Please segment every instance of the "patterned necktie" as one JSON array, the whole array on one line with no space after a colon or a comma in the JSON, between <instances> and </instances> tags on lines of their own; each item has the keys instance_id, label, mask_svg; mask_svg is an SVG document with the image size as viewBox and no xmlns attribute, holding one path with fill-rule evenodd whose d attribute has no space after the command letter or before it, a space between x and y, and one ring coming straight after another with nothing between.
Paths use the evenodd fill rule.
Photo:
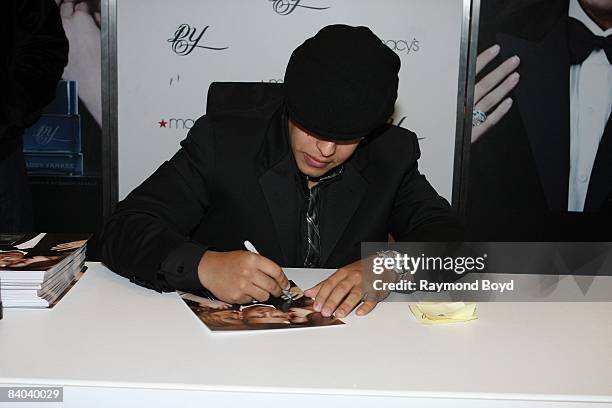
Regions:
<instances>
[{"instance_id":1,"label":"patterned necktie","mask_svg":"<svg viewBox=\"0 0 612 408\"><path fill-rule=\"evenodd\" d=\"M338 166L330 171L327 175L317 180L318 182L315 186L309 189L309 196L306 216L307 230L307 240L308 244L307 253L304 262L305 267L311 268L320 266L321 249L319 225L320 225L319 214L319 198L320 190L325 183L329 183L329 180L333 179L343 173L344 166Z\"/></svg>"},{"instance_id":2,"label":"patterned necktie","mask_svg":"<svg viewBox=\"0 0 612 408\"><path fill-rule=\"evenodd\" d=\"M314 267L318 266L320 258L320 243L319 220L318 206L319 196L319 190L318 185L310 189L306 216L307 228L307 237L308 245L306 257L304 263L304 267Z\"/></svg>"},{"instance_id":3,"label":"patterned necktie","mask_svg":"<svg viewBox=\"0 0 612 408\"><path fill-rule=\"evenodd\" d=\"M612 34L606 37L594 35L582 22L570 17L568 25L568 44L570 55L571 64L581 64L590 55L592 51L600 49L604 50L608 60L612 65Z\"/></svg>"}]
</instances>

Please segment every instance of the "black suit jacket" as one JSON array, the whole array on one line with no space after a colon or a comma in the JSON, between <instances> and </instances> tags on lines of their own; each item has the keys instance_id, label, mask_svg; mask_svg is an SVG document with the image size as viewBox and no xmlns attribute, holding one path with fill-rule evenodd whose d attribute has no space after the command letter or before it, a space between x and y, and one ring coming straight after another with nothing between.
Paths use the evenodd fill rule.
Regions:
<instances>
[{"instance_id":1,"label":"black suit jacket","mask_svg":"<svg viewBox=\"0 0 612 408\"><path fill-rule=\"evenodd\" d=\"M512 93L514 104L509 113L492 129L472 145L468 201L468 226L472 240L525 241L609 241L612 237L612 125L609 119L600 143L589 183L584 213L567 212L570 157L570 101L569 78L570 64L567 40L568 0L556 0L543 2L517 12L504 20L482 25L478 43L481 51L495 43L501 46L500 55L490 65L492 69L511 56L517 55L522 59L519 67L520 81Z\"/></svg>"},{"instance_id":2,"label":"black suit jacket","mask_svg":"<svg viewBox=\"0 0 612 408\"><path fill-rule=\"evenodd\" d=\"M103 259L111 269L139 284L161 291L176 288L191 290L201 288L197 275L197 265L205 250L210 247L223 251L244 249L243 242L249 239L261 254L284 266L302 266L298 251L302 219L298 211L300 195L296 193L297 169L287 136L287 122L284 112L282 85L265 84L215 83L209 90L207 115L198 119L176 154L118 205L117 211L107 222L101 238ZM398 240L461 239L461 227L447 202L438 195L417 169L417 160L420 156L416 134L395 126L387 126L376 136L361 144L345 165L343 173L322 191L320 205L321 267L337 268L360 259L360 244L364 241L387 241L389 232Z\"/></svg>"}]
</instances>

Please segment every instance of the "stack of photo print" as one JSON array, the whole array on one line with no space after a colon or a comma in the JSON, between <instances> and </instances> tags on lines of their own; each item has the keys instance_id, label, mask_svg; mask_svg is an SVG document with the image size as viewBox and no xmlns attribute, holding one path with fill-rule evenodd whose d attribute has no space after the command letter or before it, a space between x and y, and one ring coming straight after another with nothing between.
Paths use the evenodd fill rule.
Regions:
<instances>
[{"instance_id":1,"label":"stack of photo print","mask_svg":"<svg viewBox=\"0 0 612 408\"><path fill-rule=\"evenodd\" d=\"M86 252L86 245L90 234L34 233L32 234L0 234L0 297L4 308L48 308L55 305L79 279L83 272Z\"/></svg>"}]
</instances>

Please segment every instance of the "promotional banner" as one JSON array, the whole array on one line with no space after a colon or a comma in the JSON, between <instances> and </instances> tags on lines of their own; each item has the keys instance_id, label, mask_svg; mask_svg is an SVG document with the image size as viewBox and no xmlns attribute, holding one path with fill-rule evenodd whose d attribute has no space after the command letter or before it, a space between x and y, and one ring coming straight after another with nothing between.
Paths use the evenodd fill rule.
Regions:
<instances>
[{"instance_id":1,"label":"promotional banner","mask_svg":"<svg viewBox=\"0 0 612 408\"><path fill-rule=\"evenodd\" d=\"M101 51L101 25L100 0L78 0L74 1L54 0L59 7L63 28L69 43L68 63L57 86L55 100L43 110L41 118L23 133L23 151L32 195L35 230L62 232L93 232L100 228L102 221L102 181L101 156L102 152Z\"/></svg>"},{"instance_id":2,"label":"promotional banner","mask_svg":"<svg viewBox=\"0 0 612 408\"><path fill-rule=\"evenodd\" d=\"M560 0L542 1L530 0L510 5L499 1L483 2L479 29L477 74L475 90L469 186L467 205L468 224L472 240L537 241L612 241L612 122L609 117L612 107L612 25L609 18L612 7L612 1Z\"/></svg>"},{"instance_id":3,"label":"promotional banner","mask_svg":"<svg viewBox=\"0 0 612 408\"><path fill-rule=\"evenodd\" d=\"M176 152L197 118L205 112L207 90L212 81L282 82L285 68L292 51L324 26L337 23L367 26L401 58L399 96L391 122L418 133L422 154L420 169L440 194L450 201L452 192L457 115L457 102L463 10L463 0L426 2L415 0L388 0L380 2L361 0L263 0L230 2L183 0L179 3L156 0L117 0L117 5L118 150L119 200L123 198Z\"/></svg>"}]
</instances>

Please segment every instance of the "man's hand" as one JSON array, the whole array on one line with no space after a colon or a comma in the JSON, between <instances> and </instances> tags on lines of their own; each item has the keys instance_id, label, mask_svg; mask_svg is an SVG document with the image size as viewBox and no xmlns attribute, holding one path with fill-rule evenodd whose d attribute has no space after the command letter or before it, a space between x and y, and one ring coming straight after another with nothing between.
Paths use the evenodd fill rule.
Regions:
<instances>
[{"instance_id":1,"label":"man's hand","mask_svg":"<svg viewBox=\"0 0 612 408\"><path fill-rule=\"evenodd\" d=\"M226 302L236 304L250 303L252 300L265 301L272 295L276 297L280 296L283 289L288 289L290 285L286 276L278 265L272 261L260 255L244 251L219 252L211 251L206 251L198 266L198 276L203 286L209 290L219 299Z\"/></svg>"},{"instance_id":2,"label":"man's hand","mask_svg":"<svg viewBox=\"0 0 612 408\"><path fill-rule=\"evenodd\" d=\"M370 258L364 260L360 260L339 269L327 279L304 292L305 296L315 298L314 309L325 317L333 315L339 318L346 317L358 304L363 303L356 309L356 314L361 316L368 313L382 300L387 296L388 292L374 291L372 283L374 278L382 279L372 273Z\"/></svg>"},{"instance_id":3,"label":"man's hand","mask_svg":"<svg viewBox=\"0 0 612 408\"><path fill-rule=\"evenodd\" d=\"M514 56L509 58L492 71L486 76L476 83L474 91L474 109L487 113L487 119L481 124L472 128L471 142L473 143L481 136L501 120L509 111L513 103L512 99L506 96L518 83L520 78L519 74L515 71L520 63L519 56ZM499 45L494 45L477 56L476 75L495 58L499 53L500 49Z\"/></svg>"}]
</instances>

